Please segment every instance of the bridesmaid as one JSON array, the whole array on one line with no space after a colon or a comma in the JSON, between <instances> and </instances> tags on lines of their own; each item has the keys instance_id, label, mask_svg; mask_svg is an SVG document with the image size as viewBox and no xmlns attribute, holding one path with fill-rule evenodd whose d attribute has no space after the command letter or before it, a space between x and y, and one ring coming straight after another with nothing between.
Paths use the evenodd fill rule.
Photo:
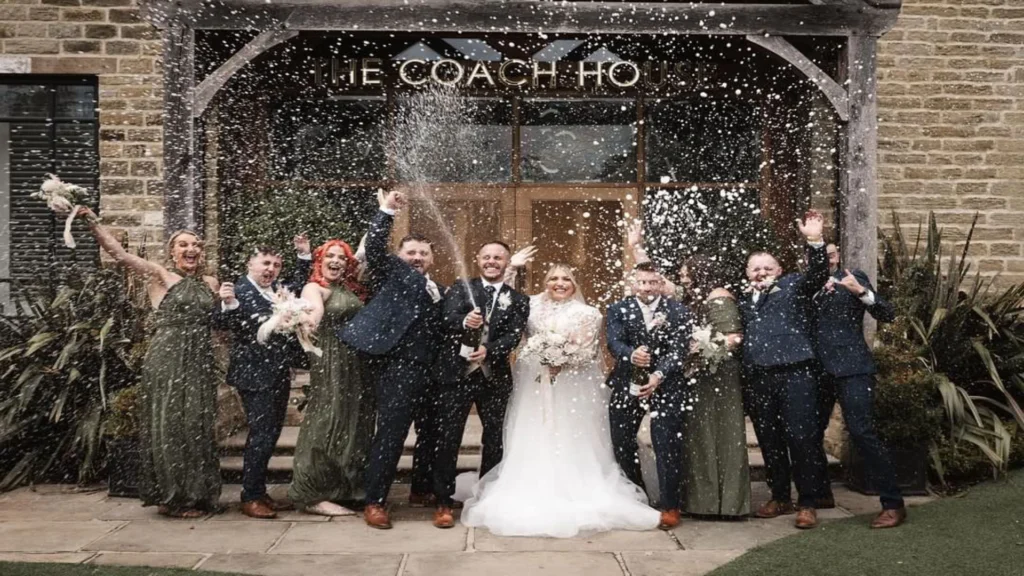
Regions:
<instances>
[{"instance_id":1,"label":"bridesmaid","mask_svg":"<svg viewBox=\"0 0 1024 576\"><path fill-rule=\"evenodd\" d=\"M364 291L357 281L358 262L348 244L339 240L330 240L315 250L312 275L302 292L302 298L310 303L313 309L311 316L317 326L316 337L323 356L311 355L310 392L295 452L293 475L289 496L297 508L311 514L327 516L344 516L356 513L336 503L358 501L364 499L363 478L375 422L374 399L366 365L357 353L338 339L341 328L362 308Z\"/></svg>"},{"instance_id":2,"label":"bridesmaid","mask_svg":"<svg viewBox=\"0 0 1024 576\"><path fill-rule=\"evenodd\" d=\"M699 357L694 359L701 368L693 375L697 382L690 387L692 411L684 421L684 511L692 515L739 518L750 513L750 481L741 385L741 370L739 351L742 341L742 320L735 296L724 287L727 282L719 262L705 257L697 256L688 260L680 271L680 286L686 293L700 325L710 325L713 331L725 335L728 349L734 353L721 361L714 372L702 365Z\"/></svg>"},{"instance_id":3,"label":"bridesmaid","mask_svg":"<svg viewBox=\"0 0 1024 576\"><path fill-rule=\"evenodd\" d=\"M144 506L156 505L160 514L181 518L197 518L216 510L221 490L221 480L214 433L217 399L210 323L219 290L216 278L203 275L204 263L203 240L188 230L172 234L167 246L170 268L128 253L111 233L99 224L97 216L88 208L80 208L100 246L118 262L148 279L148 294L154 309L149 346L143 361L140 383L140 416L142 467L139 490Z\"/></svg>"}]
</instances>

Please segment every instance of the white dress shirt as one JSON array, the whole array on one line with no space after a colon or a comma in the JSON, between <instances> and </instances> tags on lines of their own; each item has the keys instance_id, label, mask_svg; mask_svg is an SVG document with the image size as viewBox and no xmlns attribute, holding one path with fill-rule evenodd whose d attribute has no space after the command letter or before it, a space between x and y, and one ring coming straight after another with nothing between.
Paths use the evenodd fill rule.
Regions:
<instances>
[{"instance_id":1,"label":"white dress shirt","mask_svg":"<svg viewBox=\"0 0 1024 576\"><path fill-rule=\"evenodd\" d=\"M661 296L657 296L649 305L644 303L638 296L637 301L641 310L647 330L651 330L654 319L655 311L660 303Z\"/></svg>"}]
</instances>

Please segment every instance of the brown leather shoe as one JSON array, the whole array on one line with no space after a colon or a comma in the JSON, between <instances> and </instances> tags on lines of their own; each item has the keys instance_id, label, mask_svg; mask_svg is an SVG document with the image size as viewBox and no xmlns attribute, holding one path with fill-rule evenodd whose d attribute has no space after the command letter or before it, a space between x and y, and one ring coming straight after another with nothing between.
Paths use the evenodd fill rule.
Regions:
<instances>
[{"instance_id":1,"label":"brown leather shoe","mask_svg":"<svg viewBox=\"0 0 1024 576\"><path fill-rule=\"evenodd\" d=\"M804 507L798 510L795 523L795 527L799 529L811 529L817 526L818 522L815 508Z\"/></svg>"},{"instance_id":2,"label":"brown leather shoe","mask_svg":"<svg viewBox=\"0 0 1024 576\"><path fill-rule=\"evenodd\" d=\"M276 512L280 511L293 510L293 504L288 501L281 501L275 500L266 494L259 500Z\"/></svg>"},{"instance_id":3,"label":"brown leather shoe","mask_svg":"<svg viewBox=\"0 0 1024 576\"><path fill-rule=\"evenodd\" d=\"M370 504L365 507L364 512L364 519L367 525L373 528L385 530L392 528L388 513L383 506L376 504Z\"/></svg>"},{"instance_id":4,"label":"brown leather shoe","mask_svg":"<svg viewBox=\"0 0 1024 576\"><path fill-rule=\"evenodd\" d=\"M272 509L262 500L252 500L254 501L243 502L241 508L241 512L247 516L258 519L272 519L277 517L276 512Z\"/></svg>"},{"instance_id":5,"label":"brown leather shoe","mask_svg":"<svg viewBox=\"0 0 1024 576\"><path fill-rule=\"evenodd\" d=\"M680 524L681 518L681 513L679 509L672 509L670 510L665 510L661 511L660 520L658 528L662 530L671 530Z\"/></svg>"},{"instance_id":6,"label":"brown leather shoe","mask_svg":"<svg viewBox=\"0 0 1024 576\"><path fill-rule=\"evenodd\" d=\"M755 513L755 517L767 519L774 518L779 516L792 514L796 511L792 502L782 502L774 500L770 500L759 508Z\"/></svg>"},{"instance_id":7,"label":"brown leather shoe","mask_svg":"<svg viewBox=\"0 0 1024 576\"><path fill-rule=\"evenodd\" d=\"M431 493L410 493L409 500L408 500L410 507L417 508L432 506L435 506L437 502L436 496Z\"/></svg>"},{"instance_id":8,"label":"brown leather shoe","mask_svg":"<svg viewBox=\"0 0 1024 576\"><path fill-rule=\"evenodd\" d=\"M904 523L907 517L907 512L905 507L901 508L883 510L874 520L871 525L871 529L879 529L894 528L899 526Z\"/></svg>"},{"instance_id":9,"label":"brown leather shoe","mask_svg":"<svg viewBox=\"0 0 1024 576\"><path fill-rule=\"evenodd\" d=\"M435 511L433 517L433 525L438 528L445 529L454 527L455 523L452 508L445 506L438 506Z\"/></svg>"}]
</instances>

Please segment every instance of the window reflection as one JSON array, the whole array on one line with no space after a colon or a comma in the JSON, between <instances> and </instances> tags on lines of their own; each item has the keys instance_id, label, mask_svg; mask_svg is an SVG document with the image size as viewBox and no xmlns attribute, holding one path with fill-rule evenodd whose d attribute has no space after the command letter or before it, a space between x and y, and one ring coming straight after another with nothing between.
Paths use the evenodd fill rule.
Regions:
<instances>
[{"instance_id":1,"label":"window reflection","mask_svg":"<svg viewBox=\"0 0 1024 576\"><path fill-rule=\"evenodd\" d=\"M636 180L636 101L623 99L595 100L524 100L522 107L521 145L522 149L522 179L527 182L631 182Z\"/></svg>"}]
</instances>

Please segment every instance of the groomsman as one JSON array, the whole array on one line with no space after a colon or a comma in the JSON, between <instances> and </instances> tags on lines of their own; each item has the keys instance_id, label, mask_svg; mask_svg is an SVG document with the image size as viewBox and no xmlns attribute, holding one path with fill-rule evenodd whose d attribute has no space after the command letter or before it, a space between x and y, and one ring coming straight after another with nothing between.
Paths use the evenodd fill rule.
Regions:
<instances>
[{"instance_id":1,"label":"groomsman","mask_svg":"<svg viewBox=\"0 0 1024 576\"><path fill-rule=\"evenodd\" d=\"M440 447L434 467L435 491L438 500L433 524L439 528L450 528L455 525L452 510L459 448L471 406L475 403L483 426L481 477L502 460L505 413L513 386L509 356L519 343L529 316L529 298L505 284L505 274L511 258L510 248L501 241L492 241L481 246L476 256L476 263L481 275L465 283L456 283L444 298L444 325L450 335L435 367L435 377L443 391L439 407L443 410ZM479 334L479 345L474 348L464 342L474 339L473 334Z\"/></svg>"},{"instance_id":2,"label":"groomsman","mask_svg":"<svg viewBox=\"0 0 1024 576\"><path fill-rule=\"evenodd\" d=\"M351 347L381 360L380 373L376 388L378 412L377 429L372 442L366 481L366 505L363 518L370 527L389 530L392 526L385 506L417 404L427 384L429 372L440 344L443 288L429 278L428 272L433 263L432 243L422 235L412 234L402 239L395 255L388 254L387 247L396 211L408 205L404 195L396 190L386 194L379 194L380 210L372 219L365 243L368 272L373 285L378 287L373 298L342 330L339 338Z\"/></svg>"},{"instance_id":3,"label":"groomsman","mask_svg":"<svg viewBox=\"0 0 1024 576\"><path fill-rule=\"evenodd\" d=\"M659 505L662 511L659 528L668 530L678 525L681 517L682 449L681 430L684 407L684 385L683 365L688 352L693 326L690 312L683 304L662 296L664 280L651 262L645 262L635 265L632 280L633 296L608 306L606 323L607 345L615 360L615 366L607 382L611 390L609 414L612 441L617 462L630 481L643 489L637 435L644 413L650 410L652 443L655 453L660 494Z\"/></svg>"},{"instance_id":4,"label":"groomsman","mask_svg":"<svg viewBox=\"0 0 1024 576\"><path fill-rule=\"evenodd\" d=\"M892 322L895 318L895 307L875 292L866 274L860 270L839 269L838 250L832 244L836 262L828 280L813 298L816 314L814 333L817 354L823 369L823 389L834 391L822 413L830 413L837 394L846 425L856 449L863 455L872 483L879 491L882 511L872 523L871 528L890 528L899 526L906 520L906 511L888 451L874 430L873 391L877 369L863 333L863 320L865 311L879 322Z\"/></svg>"},{"instance_id":5,"label":"groomsman","mask_svg":"<svg viewBox=\"0 0 1024 576\"><path fill-rule=\"evenodd\" d=\"M268 519L276 517L276 511L287 508L286 504L274 502L266 492L267 467L283 427L289 398L292 368L305 367L305 353L293 335L274 334L265 345L258 342L256 336L259 326L272 315L272 296L281 286L296 294L300 293L310 274L311 260L309 240L304 236L297 236L294 241L298 256L296 268L290 281L279 284L277 280L282 268L282 257L271 247L257 247L247 262L248 273L235 284L225 283L220 288L221 308L214 316L215 327L231 331L232 337L226 382L238 390L246 412L248 433L244 450L241 500L243 513L253 518Z\"/></svg>"},{"instance_id":6,"label":"groomsman","mask_svg":"<svg viewBox=\"0 0 1024 576\"><path fill-rule=\"evenodd\" d=\"M771 518L795 512L791 497L791 467L799 495L796 528L812 528L817 525L816 499L827 472L827 463L818 429L818 409L816 367L810 327L811 299L828 277L825 247L821 237L823 221L819 213L808 212L804 222L798 224L809 245L808 272L782 276L782 268L774 256L765 252L753 253L748 260L746 271L752 290L740 305L744 326L744 371L748 378L748 404L764 459L772 498L755 513L756 517Z\"/></svg>"}]
</instances>

